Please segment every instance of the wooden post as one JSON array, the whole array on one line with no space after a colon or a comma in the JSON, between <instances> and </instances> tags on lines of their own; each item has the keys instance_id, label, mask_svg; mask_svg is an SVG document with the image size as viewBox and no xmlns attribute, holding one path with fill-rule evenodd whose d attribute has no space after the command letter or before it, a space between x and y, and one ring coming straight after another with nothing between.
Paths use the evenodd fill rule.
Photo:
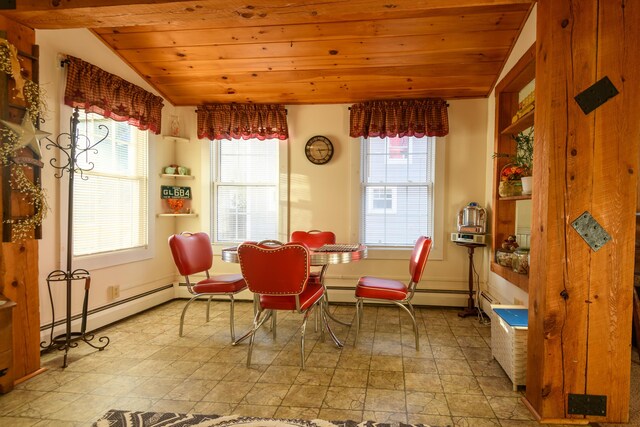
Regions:
<instances>
[{"instance_id":1,"label":"wooden post","mask_svg":"<svg viewBox=\"0 0 640 427\"><path fill-rule=\"evenodd\" d=\"M633 282L636 193L640 139L640 76L638 72L640 44L640 3L636 1L612 0L539 0L537 11L537 31L536 92L533 211L539 214L533 218L531 247L530 298L526 402L540 421L561 423L626 422L629 416L632 296ZM620 93L586 114L573 98L606 76ZM599 249L593 250L570 224L584 212L588 212L612 238Z\"/></svg>"}]
</instances>

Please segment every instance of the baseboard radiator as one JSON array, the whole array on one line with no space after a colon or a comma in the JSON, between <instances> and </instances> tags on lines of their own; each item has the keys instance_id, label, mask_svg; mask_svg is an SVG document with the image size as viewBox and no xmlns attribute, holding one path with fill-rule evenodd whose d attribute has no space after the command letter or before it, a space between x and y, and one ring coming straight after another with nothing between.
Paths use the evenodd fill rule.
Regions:
<instances>
[{"instance_id":1,"label":"baseboard radiator","mask_svg":"<svg viewBox=\"0 0 640 427\"><path fill-rule=\"evenodd\" d=\"M498 300L487 291L485 290L480 290L478 298L478 305L481 310L489 315L491 312L491 305L502 304Z\"/></svg>"}]
</instances>

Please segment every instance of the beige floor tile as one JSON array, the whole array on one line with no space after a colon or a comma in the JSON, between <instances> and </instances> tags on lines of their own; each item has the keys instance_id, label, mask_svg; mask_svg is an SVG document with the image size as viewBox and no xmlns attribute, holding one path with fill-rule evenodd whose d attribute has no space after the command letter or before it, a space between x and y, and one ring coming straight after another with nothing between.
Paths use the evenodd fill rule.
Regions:
<instances>
[{"instance_id":1,"label":"beige floor tile","mask_svg":"<svg viewBox=\"0 0 640 427\"><path fill-rule=\"evenodd\" d=\"M318 418L320 408L300 407L280 406L277 410L274 416L278 418L291 419L314 419Z\"/></svg>"},{"instance_id":2,"label":"beige floor tile","mask_svg":"<svg viewBox=\"0 0 640 427\"><path fill-rule=\"evenodd\" d=\"M238 405L234 403L211 402L207 401L203 401L196 403L193 409L193 413L207 415L230 415L234 414L234 410Z\"/></svg>"},{"instance_id":3,"label":"beige floor tile","mask_svg":"<svg viewBox=\"0 0 640 427\"><path fill-rule=\"evenodd\" d=\"M443 427L452 426L453 422L450 416L439 415L425 414L420 414L408 413L407 415L408 423L415 424L423 424L426 426L434 426Z\"/></svg>"},{"instance_id":4,"label":"beige floor tile","mask_svg":"<svg viewBox=\"0 0 640 427\"><path fill-rule=\"evenodd\" d=\"M240 404L245 405L254 405L273 406L277 407L281 404L291 387L289 384L261 383L256 383L253 387L244 397Z\"/></svg>"},{"instance_id":5,"label":"beige floor tile","mask_svg":"<svg viewBox=\"0 0 640 427\"><path fill-rule=\"evenodd\" d=\"M128 397L119 397L113 402L112 409L128 410L133 411L149 411L152 406L158 399L154 399L137 397Z\"/></svg>"},{"instance_id":6,"label":"beige floor tile","mask_svg":"<svg viewBox=\"0 0 640 427\"><path fill-rule=\"evenodd\" d=\"M23 427L29 427L34 426L43 421L39 418L7 417L2 417L0 420L0 426Z\"/></svg>"},{"instance_id":7,"label":"beige floor tile","mask_svg":"<svg viewBox=\"0 0 640 427\"><path fill-rule=\"evenodd\" d=\"M437 372L441 375L467 375L471 376L473 373L469 364L466 360L457 360L435 359L436 364L437 368Z\"/></svg>"},{"instance_id":8,"label":"beige floor tile","mask_svg":"<svg viewBox=\"0 0 640 427\"><path fill-rule=\"evenodd\" d=\"M127 392L126 395L131 397L155 399L159 399L164 397L168 393L182 382L181 380L173 378L149 378L144 382Z\"/></svg>"},{"instance_id":9,"label":"beige floor tile","mask_svg":"<svg viewBox=\"0 0 640 427\"><path fill-rule=\"evenodd\" d=\"M407 412L411 414L443 415L450 415L447 400L444 393L437 393L414 391L406 391L406 398Z\"/></svg>"},{"instance_id":10,"label":"beige floor tile","mask_svg":"<svg viewBox=\"0 0 640 427\"><path fill-rule=\"evenodd\" d=\"M401 412L405 412L406 410L405 392L403 391L382 389L376 389L368 387L365 402L365 411Z\"/></svg>"},{"instance_id":11,"label":"beige floor tile","mask_svg":"<svg viewBox=\"0 0 640 427\"><path fill-rule=\"evenodd\" d=\"M405 373L405 389L408 391L442 392L443 392L443 389L441 381L440 376L436 374L412 373Z\"/></svg>"},{"instance_id":12,"label":"beige floor tile","mask_svg":"<svg viewBox=\"0 0 640 427\"><path fill-rule=\"evenodd\" d=\"M338 387L352 387L363 388L367 386L369 371L368 369L345 369L339 368L334 371L333 377L331 381L331 386Z\"/></svg>"},{"instance_id":13,"label":"beige floor tile","mask_svg":"<svg viewBox=\"0 0 640 427\"><path fill-rule=\"evenodd\" d=\"M432 346L433 357L436 359L465 359L465 355L459 346Z\"/></svg>"},{"instance_id":14,"label":"beige floor tile","mask_svg":"<svg viewBox=\"0 0 640 427\"><path fill-rule=\"evenodd\" d=\"M35 399L18 407L9 413L13 416L48 418L53 414L66 406L71 405L83 396L81 394L73 393L63 393L55 391L46 393Z\"/></svg>"},{"instance_id":15,"label":"beige floor tile","mask_svg":"<svg viewBox=\"0 0 640 427\"><path fill-rule=\"evenodd\" d=\"M498 396L494 397L487 397L487 399L496 416L500 419L519 420L532 420L533 416L532 415L521 401L520 397L505 397Z\"/></svg>"},{"instance_id":16,"label":"beige floor tile","mask_svg":"<svg viewBox=\"0 0 640 427\"><path fill-rule=\"evenodd\" d=\"M463 417L453 417L453 422L456 427L500 427L501 423L497 419L491 418L485 418Z\"/></svg>"},{"instance_id":17,"label":"beige floor tile","mask_svg":"<svg viewBox=\"0 0 640 427\"><path fill-rule=\"evenodd\" d=\"M268 366L264 372L258 380L259 383L286 384L293 384L296 378L299 374L301 370L299 367L289 366Z\"/></svg>"},{"instance_id":18,"label":"beige floor tile","mask_svg":"<svg viewBox=\"0 0 640 427\"><path fill-rule=\"evenodd\" d=\"M486 396L520 397L522 395L516 391L514 393L512 383L510 379L506 377L478 377L477 381L482 390Z\"/></svg>"},{"instance_id":19,"label":"beige floor tile","mask_svg":"<svg viewBox=\"0 0 640 427\"><path fill-rule=\"evenodd\" d=\"M268 418L274 416L279 406L253 405L241 404L235 408L234 413L238 415L256 417L261 417Z\"/></svg>"},{"instance_id":20,"label":"beige floor tile","mask_svg":"<svg viewBox=\"0 0 640 427\"><path fill-rule=\"evenodd\" d=\"M481 395L483 392L475 376L457 375L440 375L441 384L445 393L462 393L472 395Z\"/></svg>"},{"instance_id":21,"label":"beige floor tile","mask_svg":"<svg viewBox=\"0 0 640 427\"><path fill-rule=\"evenodd\" d=\"M404 378L403 372L391 371L378 371L370 370L367 384L369 388L370 387L380 389L403 390L405 389Z\"/></svg>"},{"instance_id":22,"label":"beige floor tile","mask_svg":"<svg viewBox=\"0 0 640 427\"><path fill-rule=\"evenodd\" d=\"M365 410L363 414L363 420L371 420L380 423L407 423L407 414L403 412L370 411Z\"/></svg>"},{"instance_id":23,"label":"beige floor tile","mask_svg":"<svg viewBox=\"0 0 640 427\"><path fill-rule=\"evenodd\" d=\"M238 382L243 382L256 383L266 370L268 366L266 365L260 365L252 363L252 364L249 368L244 364L239 364L233 367L224 377L221 381Z\"/></svg>"},{"instance_id":24,"label":"beige floor tile","mask_svg":"<svg viewBox=\"0 0 640 427\"><path fill-rule=\"evenodd\" d=\"M372 355L371 359L370 370L382 371L383 370L388 371L392 371L403 372L403 359L395 356L381 355Z\"/></svg>"},{"instance_id":25,"label":"beige floor tile","mask_svg":"<svg viewBox=\"0 0 640 427\"><path fill-rule=\"evenodd\" d=\"M239 404L249 391L255 385L253 383L221 381L208 393L202 398L203 401L207 401L221 403L232 403Z\"/></svg>"},{"instance_id":26,"label":"beige floor tile","mask_svg":"<svg viewBox=\"0 0 640 427\"><path fill-rule=\"evenodd\" d=\"M319 414L319 418L324 420L333 421L348 421L361 422L362 420L363 411L347 410L339 409L321 408Z\"/></svg>"},{"instance_id":27,"label":"beige floor tile","mask_svg":"<svg viewBox=\"0 0 640 427\"><path fill-rule=\"evenodd\" d=\"M194 401L184 400L175 400L161 399L156 402L151 406L150 411L163 412L186 413L190 413L198 402Z\"/></svg>"},{"instance_id":28,"label":"beige floor tile","mask_svg":"<svg viewBox=\"0 0 640 427\"><path fill-rule=\"evenodd\" d=\"M67 421L73 421L89 423L98 419L112 407L113 402L115 402L117 398L113 397L109 397L90 395L85 394L79 399L51 414L48 418Z\"/></svg>"},{"instance_id":29,"label":"beige floor tile","mask_svg":"<svg viewBox=\"0 0 640 427\"><path fill-rule=\"evenodd\" d=\"M293 385L288 392L282 402L282 406L299 407L305 407L320 408L328 389L328 386L302 385Z\"/></svg>"},{"instance_id":30,"label":"beige floor tile","mask_svg":"<svg viewBox=\"0 0 640 427\"><path fill-rule=\"evenodd\" d=\"M446 396L449 408L452 416L471 417L495 418L495 415L490 404L483 395L472 395L447 393Z\"/></svg>"},{"instance_id":31,"label":"beige floor tile","mask_svg":"<svg viewBox=\"0 0 640 427\"><path fill-rule=\"evenodd\" d=\"M210 380L186 379L180 383L174 388L169 391L163 398L164 399L175 401L192 401L197 402L201 400L203 396L207 395L218 383L218 381Z\"/></svg>"},{"instance_id":32,"label":"beige floor tile","mask_svg":"<svg viewBox=\"0 0 640 427\"><path fill-rule=\"evenodd\" d=\"M221 380L237 365L230 363L213 363L209 362L202 365L192 373L189 377L191 379L200 379L217 380Z\"/></svg>"},{"instance_id":33,"label":"beige floor tile","mask_svg":"<svg viewBox=\"0 0 640 427\"><path fill-rule=\"evenodd\" d=\"M364 403L366 392L366 388L342 387L335 387L331 386L328 390L322 404L322 409L335 409L357 411L362 411L364 408Z\"/></svg>"},{"instance_id":34,"label":"beige floor tile","mask_svg":"<svg viewBox=\"0 0 640 427\"><path fill-rule=\"evenodd\" d=\"M438 372L436 366L436 359L409 358L404 358L403 362L404 366L404 372L415 373L426 373L435 374Z\"/></svg>"},{"instance_id":35,"label":"beige floor tile","mask_svg":"<svg viewBox=\"0 0 640 427\"><path fill-rule=\"evenodd\" d=\"M294 381L294 384L299 385L305 385L309 386L314 385L323 386L327 386L331 383L333 375L335 370L332 368L317 368L311 367L304 370L300 370L299 374Z\"/></svg>"}]
</instances>

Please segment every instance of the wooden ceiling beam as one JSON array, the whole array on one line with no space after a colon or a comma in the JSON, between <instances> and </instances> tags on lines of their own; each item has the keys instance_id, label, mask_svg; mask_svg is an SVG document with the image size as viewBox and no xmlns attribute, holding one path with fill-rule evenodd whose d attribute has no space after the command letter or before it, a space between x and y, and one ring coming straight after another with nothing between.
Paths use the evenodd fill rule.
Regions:
<instances>
[{"instance_id":1,"label":"wooden ceiling beam","mask_svg":"<svg viewBox=\"0 0 640 427\"><path fill-rule=\"evenodd\" d=\"M432 15L480 11L485 8L513 8L517 10L528 10L535 0L433 0L422 2L411 0L397 0L390 4L388 0L336 0L319 3L298 3L287 0L254 0L251 5L239 6L237 0L211 0L179 1L149 0L127 1L72 0L60 2L52 2L48 0L17 1L16 10L4 10L0 13L29 27L39 29L126 27L144 25L184 25L215 22L222 26L247 25L282 25L295 23L356 21L364 19L387 19L395 16L406 17L427 13Z\"/></svg>"}]
</instances>

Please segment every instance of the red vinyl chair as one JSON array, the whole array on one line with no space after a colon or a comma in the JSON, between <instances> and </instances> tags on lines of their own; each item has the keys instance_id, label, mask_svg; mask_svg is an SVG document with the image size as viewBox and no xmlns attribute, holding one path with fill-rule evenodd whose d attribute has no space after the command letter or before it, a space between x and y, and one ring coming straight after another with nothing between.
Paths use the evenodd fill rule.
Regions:
<instances>
[{"instance_id":1,"label":"red vinyl chair","mask_svg":"<svg viewBox=\"0 0 640 427\"><path fill-rule=\"evenodd\" d=\"M251 334L246 366L250 366L255 333L274 311L281 310L295 311L304 315L301 331L300 349L301 353L301 363L303 370L305 365L304 338L307 320L310 313L322 298L324 294L324 289L320 283L309 280L310 256L307 246L300 243L288 243L278 247L250 242L245 242L238 247L238 253L242 274L249 289L254 293L257 309Z\"/></svg>"},{"instance_id":2,"label":"red vinyl chair","mask_svg":"<svg viewBox=\"0 0 640 427\"><path fill-rule=\"evenodd\" d=\"M304 243L310 250L316 249L326 244L336 244L336 237L334 233L329 231L311 230L309 231L294 231L291 235L290 242L295 242ZM310 279L316 281L321 281L323 273L323 270L326 270L325 265L321 271L312 271L310 274Z\"/></svg>"},{"instance_id":3,"label":"red vinyl chair","mask_svg":"<svg viewBox=\"0 0 640 427\"><path fill-rule=\"evenodd\" d=\"M210 276L209 271L212 267L213 261L213 255L212 246L208 235L203 232L192 233L185 232L170 236L168 241L174 261L181 275L185 277L188 291L194 295L186 304L181 314L179 336L183 336L183 327L185 314L190 304L199 297L208 297L206 319L208 323L210 312L210 303L213 296L222 295L228 295L231 301L230 310L230 322L231 340L235 341L234 316L234 295L248 288L241 274L229 274ZM189 276L205 272L206 278L196 283L192 283Z\"/></svg>"},{"instance_id":4,"label":"red vinyl chair","mask_svg":"<svg viewBox=\"0 0 640 427\"><path fill-rule=\"evenodd\" d=\"M404 283L394 280L365 276L360 278L356 287L356 329L355 344L358 340L359 326L361 321L363 306L365 300L374 301L384 301L391 302L403 308L410 315L414 329L416 350L419 350L419 334L415 317L415 313L411 301L417 285L420 280L430 252L432 242L431 238L420 236L415 245L411 256L409 265L410 279L409 285L405 285Z\"/></svg>"}]
</instances>

